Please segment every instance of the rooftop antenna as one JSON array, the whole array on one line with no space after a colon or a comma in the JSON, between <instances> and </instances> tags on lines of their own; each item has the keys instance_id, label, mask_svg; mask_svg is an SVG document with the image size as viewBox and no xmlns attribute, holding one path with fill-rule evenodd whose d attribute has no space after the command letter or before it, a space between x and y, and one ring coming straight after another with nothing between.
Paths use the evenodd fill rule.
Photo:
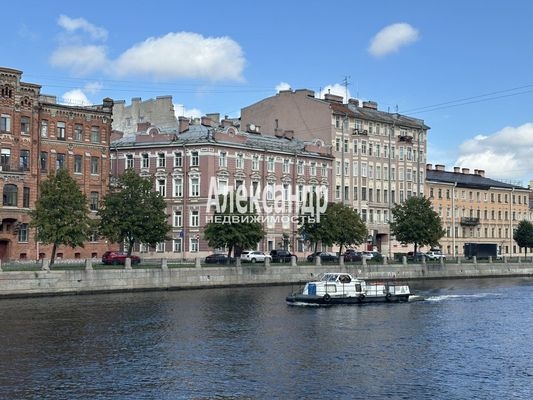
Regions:
<instances>
[{"instance_id":1,"label":"rooftop antenna","mask_svg":"<svg viewBox=\"0 0 533 400\"><path fill-rule=\"evenodd\" d=\"M348 85L350 84L348 80L350 78L349 76L345 76L343 80L343 86L345 86L345 101L347 104L348 100Z\"/></svg>"}]
</instances>

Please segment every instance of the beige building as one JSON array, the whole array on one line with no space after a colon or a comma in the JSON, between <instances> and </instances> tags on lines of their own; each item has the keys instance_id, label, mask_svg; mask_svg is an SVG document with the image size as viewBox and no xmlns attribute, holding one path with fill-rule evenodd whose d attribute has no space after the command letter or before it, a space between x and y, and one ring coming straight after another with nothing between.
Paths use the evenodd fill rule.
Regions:
<instances>
[{"instance_id":1,"label":"beige building","mask_svg":"<svg viewBox=\"0 0 533 400\"><path fill-rule=\"evenodd\" d=\"M314 142L317 146L330 147L335 158L331 188L334 200L350 205L359 212L368 227L370 235L364 247L376 249L389 256L406 250L400 244L391 238L389 224L392 205L412 196L424 193L427 134L429 127L421 120L379 110L375 102L367 101L361 103L357 100L351 99L344 105L341 97L327 94L324 99L317 99L311 90L288 90L241 109L241 125L269 134L287 130L294 132L294 138Z\"/></svg>"},{"instance_id":2,"label":"beige building","mask_svg":"<svg viewBox=\"0 0 533 400\"><path fill-rule=\"evenodd\" d=\"M513 240L513 233L521 220L529 220L529 197L531 193L529 189L497 181L486 177L483 170L474 170L472 174L469 169L456 167L451 171L446 171L443 165L432 166L428 163L426 174L426 196L430 198L435 210L441 218L446 233L440 242L443 252L450 256L463 256L463 247L465 243L496 243L502 255L513 256L520 253L520 249Z\"/></svg>"}]
</instances>

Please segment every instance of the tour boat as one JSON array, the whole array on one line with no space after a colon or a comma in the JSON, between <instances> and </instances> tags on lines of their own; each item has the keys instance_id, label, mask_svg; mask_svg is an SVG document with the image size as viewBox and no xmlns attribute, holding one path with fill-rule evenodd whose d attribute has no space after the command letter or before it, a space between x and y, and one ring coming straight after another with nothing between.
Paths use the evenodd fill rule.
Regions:
<instances>
[{"instance_id":1,"label":"tour boat","mask_svg":"<svg viewBox=\"0 0 533 400\"><path fill-rule=\"evenodd\" d=\"M346 304L357 304L377 302L407 302L412 294L409 287L406 283L393 282L366 282L365 280L354 278L349 273L330 273L323 274L320 280L306 283L302 291L288 295L285 299L289 305L323 305Z\"/></svg>"}]
</instances>

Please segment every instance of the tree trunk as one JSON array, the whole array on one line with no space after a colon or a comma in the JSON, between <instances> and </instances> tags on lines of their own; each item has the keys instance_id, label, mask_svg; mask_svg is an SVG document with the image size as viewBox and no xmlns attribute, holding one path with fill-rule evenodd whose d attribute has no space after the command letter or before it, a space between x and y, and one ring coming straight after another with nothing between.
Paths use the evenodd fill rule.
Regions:
<instances>
[{"instance_id":1,"label":"tree trunk","mask_svg":"<svg viewBox=\"0 0 533 400\"><path fill-rule=\"evenodd\" d=\"M54 243L52 249L51 257L50 262L50 266L52 266L54 264L56 255L57 245L58 244Z\"/></svg>"}]
</instances>

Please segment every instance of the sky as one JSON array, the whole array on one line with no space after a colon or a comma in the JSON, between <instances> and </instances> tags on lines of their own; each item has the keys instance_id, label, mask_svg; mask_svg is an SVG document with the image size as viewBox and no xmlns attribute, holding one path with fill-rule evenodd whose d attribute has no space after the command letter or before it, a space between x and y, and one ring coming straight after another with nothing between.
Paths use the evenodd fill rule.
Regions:
<instances>
[{"instance_id":1,"label":"sky","mask_svg":"<svg viewBox=\"0 0 533 400\"><path fill-rule=\"evenodd\" d=\"M234 118L239 117L241 109L286 89L312 89L318 96L326 92L378 103L378 109L422 119L430 128L428 135L427 163L444 165L450 172L455 167L484 170L487 177L526 187L533 178L533 2L526 0L494 1L490 0L450 1L405 0L269 1L203 1L199 2L167 1L103 1L79 2L58 0L42 1L29 0L3 4L0 31L2 42L1 66L23 71L22 81L42 85L41 93L56 96L59 102L67 104L101 104L106 97L131 103L132 98L150 99L171 95L177 115L198 116L213 113Z\"/></svg>"}]
</instances>

